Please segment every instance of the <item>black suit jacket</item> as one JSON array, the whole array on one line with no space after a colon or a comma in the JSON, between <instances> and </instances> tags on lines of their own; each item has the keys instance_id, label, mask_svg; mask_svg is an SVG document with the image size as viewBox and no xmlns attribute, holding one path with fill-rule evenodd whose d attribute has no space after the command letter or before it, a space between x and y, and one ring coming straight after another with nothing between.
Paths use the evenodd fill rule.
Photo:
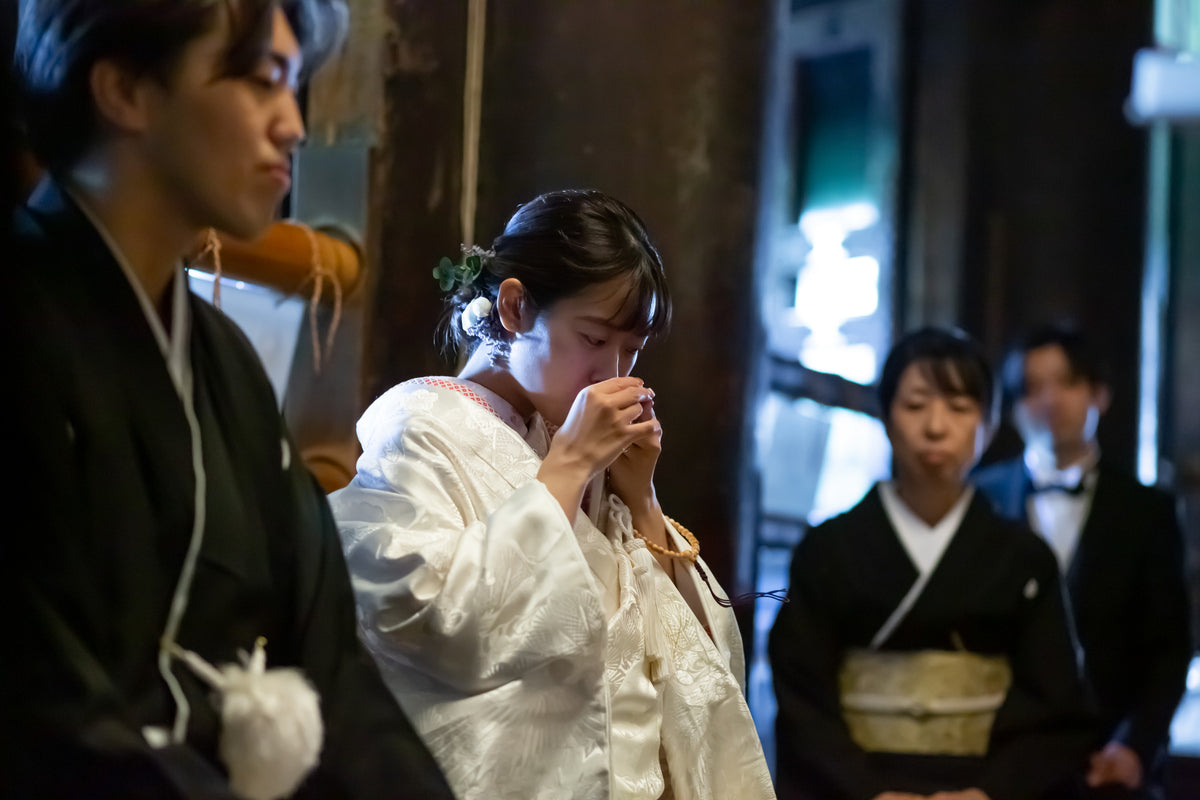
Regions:
<instances>
[{"instance_id":1,"label":"black suit jacket","mask_svg":"<svg viewBox=\"0 0 1200 800\"><path fill-rule=\"evenodd\" d=\"M1173 497L1158 489L1146 487L1121 472L1100 463L1093 501L1065 579L1080 641L1085 653L1085 671L1095 693L1103 724L1100 741L1118 740L1137 752L1147 770L1165 753L1170 723L1183 692L1192 650L1182 540ZM992 500L999 513L1014 519L1027 520L1027 498L1032 487L1021 458L990 465L976 474L976 487Z\"/></svg>"},{"instance_id":2,"label":"black suit jacket","mask_svg":"<svg viewBox=\"0 0 1200 800\"><path fill-rule=\"evenodd\" d=\"M16 219L14 245L3 263L5 289L0 295L6 441L9 464L0 546L0 603L5 651L0 663L0 792L6 798L233 799L217 750L219 725L209 689L179 664L173 670L192 706L185 743L152 749L141 734L145 725L170 725L176 707L156 666L160 638L191 536L197 479L188 419L133 290L98 233L60 188L48 180ZM357 639L353 596L328 503L292 447L261 364L238 328L219 311L192 296L190 349L195 413L206 479L204 536L177 641L215 664L231 662L259 636L266 636L268 666L299 667L320 693L325 735L322 757L295 798L450 798L450 789Z\"/></svg>"}]
</instances>

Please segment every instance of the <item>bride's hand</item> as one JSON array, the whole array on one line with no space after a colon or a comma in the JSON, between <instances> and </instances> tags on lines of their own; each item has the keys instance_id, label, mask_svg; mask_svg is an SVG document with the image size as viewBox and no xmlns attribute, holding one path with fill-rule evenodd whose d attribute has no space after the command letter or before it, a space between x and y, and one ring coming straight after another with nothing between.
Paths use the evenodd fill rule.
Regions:
<instances>
[{"instance_id":1,"label":"bride's hand","mask_svg":"<svg viewBox=\"0 0 1200 800\"><path fill-rule=\"evenodd\" d=\"M578 393L564 423L555 435L548 453L538 473L538 478L545 484L573 523L585 486L592 476L606 468L633 442L652 434L659 424L653 419L638 421L646 413L643 404L651 400L653 393L637 378L614 378L591 385Z\"/></svg>"},{"instance_id":2,"label":"bride's hand","mask_svg":"<svg viewBox=\"0 0 1200 800\"><path fill-rule=\"evenodd\" d=\"M641 402L642 412L634 424L653 423L653 427L626 447L609 466L609 475L612 489L637 516L643 512L652 512L658 508L653 481L654 471L662 450L662 428L655 415L653 399Z\"/></svg>"}]
</instances>

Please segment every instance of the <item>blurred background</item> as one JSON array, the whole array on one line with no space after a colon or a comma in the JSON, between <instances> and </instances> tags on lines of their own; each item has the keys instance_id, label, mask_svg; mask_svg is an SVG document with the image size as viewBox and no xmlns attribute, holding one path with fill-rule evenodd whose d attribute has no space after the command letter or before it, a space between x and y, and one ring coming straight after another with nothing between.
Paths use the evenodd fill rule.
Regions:
<instances>
[{"instance_id":1,"label":"blurred background","mask_svg":"<svg viewBox=\"0 0 1200 800\"><path fill-rule=\"evenodd\" d=\"M284 213L319 230L320 243L293 237L290 278L254 282L234 254L222 302L255 336L307 461L330 491L350 480L357 452L353 423L371 399L402 379L455 369L433 346L442 301L431 268L464 243L488 246L518 204L552 188L595 187L627 201L643 217L667 264L678 311L670 337L646 351L637 371L654 389L666 445L655 481L664 509L697 532L707 561L731 593L785 589L790 551L807 526L848 508L890 467L873 388L884 356L899 332L925 324L958 325L980 339L997 364L1019 335L1039 322L1072 321L1092 336L1112 367L1114 401L1099 434L1104 455L1148 483L1169 486L1181 497L1194 605L1200 608L1200 414L1200 313L1200 104L1187 105L1200 86L1188 58L1200 58L1200 0L492 0L352 0L348 45L305 92L309 143L297 156L295 188ZM750 702L770 754L774 708L764 642L778 603L763 600L739 609L750 660ZM1175 722L1172 769L1177 797L1200 797L1200 669L1196 666ZM1182 70L1181 83L1147 94L1134 91L1137 53ZM1019 453L1021 441L1005 426L984 461ZM211 274L193 278L211 291Z\"/></svg>"}]
</instances>

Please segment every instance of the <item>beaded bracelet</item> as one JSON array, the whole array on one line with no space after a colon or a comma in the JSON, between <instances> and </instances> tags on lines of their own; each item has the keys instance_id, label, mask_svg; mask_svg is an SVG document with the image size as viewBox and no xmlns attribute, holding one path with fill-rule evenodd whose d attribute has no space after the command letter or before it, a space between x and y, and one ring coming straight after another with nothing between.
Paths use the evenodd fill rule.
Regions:
<instances>
[{"instance_id":1,"label":"beaded bracelet","mask_svg":"<svg viewBox=\"0 0 1200 800\"><path fill-rule=\"evenodd\" d=\"M691 549L689 551L681 552L665 549L650 540L634 529L634 535L643 540L649 549L657 553L673 558L689 561L696 568L697 573L708 589L715 602L724 607L732 607L732 602L728 599L717 594L712 585L708 576L698 561L699 551L699 542L691 531L673 519L664 515L665 519L682 535L689 544Z\"/></svg>"},{"instance_id":2,"label":"beaded bracelet","mask_svg":"<svg viewBox=\"0 0 1200 800\"><path fill-rule=\"evenodd\" d=\"M633 532L636 537L642 540L651 551L672 558L686 560L694 564L699 556L699 542L690 531L672 518L666 517L664 518L683 536L690 546L691 550L679 552L662 547L634 529Z\"/></svg>"},{"instance_id":3,"label":"beaded bracelet","mask_svg":"<svg viewBox=\"0 0 1200 800\"><path fill-rule=\"evenodd\" d=\"M684 537L691 547L689 551L680 552L666 549L649 540L635 529L633 534L643 540L651 551L669 557L691 562L716 603L721 606L731 608L736 604L760 597L774 599L784 603L789 602L785 589L766 592L755 592L741 595L732 599L719 595L715 590L706 572L698 561L699 551L699 542L691 531L672 518L664 517Z\"/></svg>"}]
</instances>

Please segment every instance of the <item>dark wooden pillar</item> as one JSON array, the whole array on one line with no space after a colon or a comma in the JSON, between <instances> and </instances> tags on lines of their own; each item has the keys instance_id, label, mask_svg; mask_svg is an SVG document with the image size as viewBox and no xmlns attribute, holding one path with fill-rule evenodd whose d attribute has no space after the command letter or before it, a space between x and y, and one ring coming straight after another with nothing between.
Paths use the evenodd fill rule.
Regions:
<instances>
[{"instance_id":1,"label":"dark wooden pillar","mask_svg":"<svg viewBox=\"0 0 1200 800\"><path fill-rule=\"evenodd\" d=\"M664 454L656 480L663 507L701 536L707 561L732 592L741 457L749 442L743 428L750 341L756 328L752 260L768 13L764 2L697 3L680 0L613 4L568 0L508 0L487 4L476 243L488 245L518 205L544 191L567 187L600 188L629 203L645 220L667 263L677 314L671 336L648 352L637 370L655 389L665 430ZM401 0L374 0L353 6L355 33L347 61L327 74L328 87L312 99L310 135L317 144L331 125L343 140L357 135L370 144L370 175L365 239L368 273L363 298L361 407L399 380L452 369L433 349L433 331L441 313L441 296L430 273L440 256L456 254L462 235L459 217L467 2L408 3Z\"/></svg>"},{"instance_id":2,"label":"dark wooden pillar","mask_svg":"<svg viewBox=\"0 0 1200 800\"><path fill-rule=\"evenodd\" d=\"M966 206L962 201L967 191L970 147L967 114L969 96L968 81L968 4L928 0L911 3L908 11L910 36L906 55L911 85L907 131L910 146L906 173L911 176L906 187L910 220L907 226L905 269L899 279L905 289L899 296L901 330L929 324L958 325L965 244Z\"/></svg>"},{"instance_id":3,"label":"dark wooden pillar","mask_svg":"<svg viewBox=\"0 0 1200 800\"><path fill-rule=\"evenodd\" d=\"M766 2L706 3L666 0L649 3L597 3L580 0L526 0L489 3L478 224L480 244L488 244L517 205L546 190L569 187L599 188L629 203L644 219L665 260L677 311L670 338L648 349L636 371L657 391L656 405L664 426L664 452L655 480L665 510L698 533L706 560L731 592L736 547L740 460L748 443L743 424L752 337L756 324L752 261L768 18Z\"/></svg>"},{"instance_id":4,"label":"dark wooden pillar","mask_svg":"<svg viewBox=\"0 0 1200 800\"><path fill-rule=\"evenodd\" d=\"M1115 400L1099 433L1106 455L1132 471L1136 446L1141 281L1146 211L1146 136L1123 117L1134 51L1151 41L1153 0L1048 0L1038 3L989 0L953 5L924 0L915 4L920 22L915 52L912 157L910 278L926 281L909 299L909 323L954 321L981 337L994 357L1032 326L1048 321L1072 321L1084 329L1107 356L1113 368ZM1011 451L1014 438L1000 440Z\"/></svg>"},{"instance_id":5,"label":"dark wooden pillar","mask_svg":"<svg viewBox=\"0 0 1200 800\"><path fill-rule=\"evenodd\" d=\"M456 256L461 238L459 219L467 2L412 3L401 0L382 0L383 15L374 34L376 45L381 47L382 105L371 173L370 202L374 271L367 312L364 387L367 402L392 385L418 375L444 373L452 367L433 347L434 331L442 309L442 296L430 273L442 255Z\"/></svg>"},{"instance_id":6,"label":"dark wooden pillar","mask_svg":"<svg viewBox=\"0 0 1200 800\"><path fill-rule=\"evenodd\" d=\"M307 97L308 143L299 156L293 214L314 225L329 221L348 227L362 247L366 273L357 290L345 299L336 341L319 374L314 367L310 323L306 317L288 389L286 414L306 460L327 489L340 487L351 477L359 449L353 425L368 404L391 385L416 375L445 372L450 368L433 347L434 328L441 312L441 298L430 272L440 256L455 252L460 235L458 209L461 153L462 87L466 2L407 3L400 0L363 0L351 4L351 27L344 51L316 75ZM320 308L316 327L323 338L333 320L334 309L328 302Z\"/></svg>"}]
</instances>

